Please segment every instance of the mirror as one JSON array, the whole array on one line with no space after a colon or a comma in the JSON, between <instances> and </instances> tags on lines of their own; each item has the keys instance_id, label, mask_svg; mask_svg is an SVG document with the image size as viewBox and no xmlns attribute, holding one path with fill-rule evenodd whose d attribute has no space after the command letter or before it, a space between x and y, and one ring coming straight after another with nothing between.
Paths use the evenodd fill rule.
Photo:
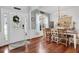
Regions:
<instances>
[{"instance_id":1,"label":"mirror","mask_svg":"<svg viewBox=\"0 0 79 59\"><path fill-rule=\"evenodd\" d=\"M49 28L49 24L50 16L49 14L44 12L37 9L36 9L32 11L31 14L31 28L37 31L40 31L44 28Z\"/></svg>"},{"instance_id":2,"label":"mirror","mask_svg":"<svg viewBox=\"0 0 79 59\"><path fill-rule=\"evenodd\" d=\"M36 11L34 9L31 13L31 29L35 30L36 28Z\"/></svg>"}]
</instances>

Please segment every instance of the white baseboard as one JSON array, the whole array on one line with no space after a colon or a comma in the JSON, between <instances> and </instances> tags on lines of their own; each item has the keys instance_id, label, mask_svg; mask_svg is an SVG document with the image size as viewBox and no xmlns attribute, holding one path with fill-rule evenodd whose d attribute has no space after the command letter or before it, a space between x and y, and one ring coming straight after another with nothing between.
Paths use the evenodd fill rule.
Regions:
<instances>
[{"instance_id":1,"label":"white baseboard","mask_svg":"<svg viewBox=\"0 0 79 59\"><path fill-rule=\"evenodd\" d=\"M10 50L23 46L26 44L26 41L20 41L15 43L9 44L9 50Z\"/></svg>"}]
</instances>

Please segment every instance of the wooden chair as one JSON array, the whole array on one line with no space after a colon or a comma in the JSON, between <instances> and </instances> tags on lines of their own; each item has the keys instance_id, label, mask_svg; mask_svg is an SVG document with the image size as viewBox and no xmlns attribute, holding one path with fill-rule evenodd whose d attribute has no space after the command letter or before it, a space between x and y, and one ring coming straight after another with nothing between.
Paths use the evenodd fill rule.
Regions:
<instances>
[{"instance_id":1,"label":"wooden chair","mask_svg":"<svg viewBox=\"0 0 79 59\"><path fill-rule=\"evenodd\" d=\"M68 42L69 46L72 42L73 44L73 36L69 36L68 41L69 39L69 44Z\"/></svg>"},{"instance_id":2,"label":"wooden chair","mask_svg":"<svg viewBox=\"0 0 79 59\"><path fill-rule=\"evenodd\" d=\"M64 29L58 29L58 31L59 43L63 44L67 46L68 41L67 34L66 30Z\"/></svg>"},{"instance_id":3,"label":"wooden chair","mask_svg":"<svg viewBox=\"0 0 79 59\"><path fill-rule=\"evenodd\" d=\"M44 38L46 42L51 42L51 29L50 28L46 28L43 30L44 36Z\"/></svg>"},{"instance_id":4,"label":"wooden chair","mask_svg":"<svg viewBox=\"0 0 79 59\"><path fill-rule=\"evenodd\" d=\"M70 35L69 38L69 45L71 45L71 43L74 43L74 39L73 41L74 36L72 35ZM76 44L79 44L79 33L75 33L76 35Z\"/></svg>"},{"instance_id":5,"label":"wooden chair","mask_svg":"<svg viewBox=\"0 0 79 59\"><path fill-rule=\"evenodd\" d=\"M51 32L51 37L52 41L57 43L57 45L59 40L58 35L58 31L54 29L52 29Z\"/></svg>"}]
</instances>

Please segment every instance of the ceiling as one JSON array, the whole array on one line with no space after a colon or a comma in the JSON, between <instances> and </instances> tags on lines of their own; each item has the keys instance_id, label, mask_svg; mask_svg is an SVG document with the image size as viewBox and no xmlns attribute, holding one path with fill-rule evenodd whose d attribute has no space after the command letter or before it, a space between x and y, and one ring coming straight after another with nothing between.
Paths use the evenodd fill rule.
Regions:
<instances>
[{"instance_id":1,"label":"ceiling","mask_svg":"<svg viewBox=\"0 0 79 59\"><path fill-rule=\"evenodd\" d=\"M11 10L18 11L26 13L28 9L28 6L0 6L2 8ZM21 10L14 9L14 7L20 8Z\"/></svg>"},{"instance_id":2,"label":"ceiling","mask_svg":"<svg viewBox=\"0 0 79 59\"><path fill-rule=\"evenodd\" d=\"M37 10L38 9L51 14L58 12L58 7L60 10L61 11L66 11L73 12L77 14L79 14L79 6L37 6Z\"/></svg>"},{"instance_id":3,"label":"ceiling","mask_svg":"<svg viewBox=\"0 0 79 59\"><path fill-rule=\"evenodd\" d=\"M54 14L54 13L58 12L58 7L60 10L61 11L64 13L64 11L68 12L72 14L72 13L76 15L79 15L79 6L30 6L32 10L37 9L38 9L50 14ZM29 11L27 11L29 8L29 6L15 6L17 7L22 9L20 11L25 13ZM0 6L3 8L14 10L13 8L14 6Z\"/></svg>"}]
</instances>

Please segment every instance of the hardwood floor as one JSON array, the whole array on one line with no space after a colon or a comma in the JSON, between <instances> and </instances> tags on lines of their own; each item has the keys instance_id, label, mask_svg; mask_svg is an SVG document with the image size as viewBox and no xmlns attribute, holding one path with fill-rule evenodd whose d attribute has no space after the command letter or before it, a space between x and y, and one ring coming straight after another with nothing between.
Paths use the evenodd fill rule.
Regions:
<instances>
[{"instance_id":1,"label":"hardwood floor","mask_svg":"<svg viewBox=\"0 0 79 59\"><path fill-rule=\"evenodd\" d=\"M31 53L34 52L34 53L38 52L39 48L40 38L33 38L32 41L31 39L29 44L26 44L26 47L25 52Z\"/></svg>"},{"instance_id":2,"label":"hardwood floor","mask_svg":"<svg viewBox=\"0 0 79 59\"><path fill-rule=\"evenodd\" d=\"M8 52L6 50L6 49L8 46L7 44L6 46L4 46L0 47L0 53Z\"/></svg>"},{"instance_id":3,"label":"hardwood floor","mask_svg":"<svg viewBox=\"0 0 79 59\"><path fill-rule=\"evenodd\" d=\"M66 47L65 45L61 44L57 44L53 42L49 43L44 41L42 37L38 38L34 38L29 41L30 43L27 44L27 42L25 46L15 49L9 52L15 53L16 51L16 53L20 52L25 53L23 52L28 53L78 53L79 52L79 48L78 45L76 51L73 47L73 45Z\"/></svg>"},{"instance_id":4,"label":"hardwood floor","mask_svg":"<svg viewBox=\"0 0 79 59\"><path fill-rule=\"evenodd\" d=\"M9 51L9 53L25 53L25 46L22 46L20 47Z\"/></svg>"}]
</instances>

